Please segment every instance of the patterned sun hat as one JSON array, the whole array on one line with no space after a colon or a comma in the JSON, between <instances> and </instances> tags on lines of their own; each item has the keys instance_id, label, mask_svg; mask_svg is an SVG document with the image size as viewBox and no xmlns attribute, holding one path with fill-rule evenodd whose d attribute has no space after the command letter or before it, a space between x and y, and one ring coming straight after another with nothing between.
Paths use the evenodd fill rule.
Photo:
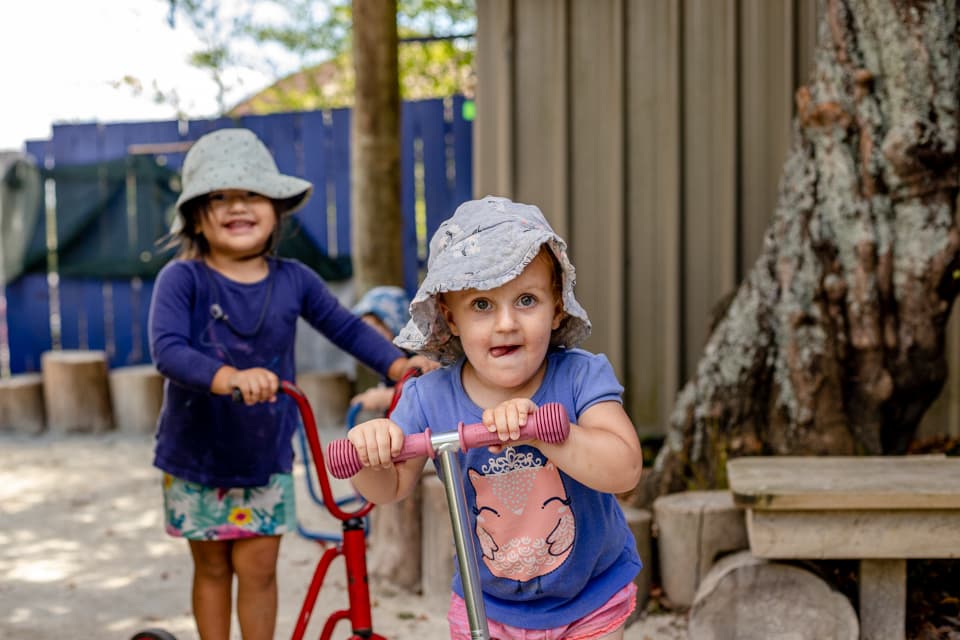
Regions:
<instances>
[{"instance_id":1,"label":"patterned sun hat","mask_svg":"<svg viewBox=\"0 0 960 640\"><path fill-rule=\"evenodd\" d=\"M562 275L562 300L564 316L551 338L552 346L569 348L576 347L590 335L591 325L586 312L574 297L575 270L569 259L564 240L554 232L537 206L517 203L502 197L487 196L479 200L469 201L459 206L451 218L444 221L431 239L427 273L410 306L411 319L393 342L399 347L422 354L446 364L456 361L463 353L459 338L452 334L439 309L437 293L470 289L487 290L500 286L516 278L536 256L542 246L547 245L560 264Z\"/></svg>"},{"instance_id":2,"label":"patterned sun hat","mask_svg":"<svg viewBox=\"0 0 960 640\"><path fill-rule=\"evenodd\" d=\"M354 314L361 317L368 314L376 316L390 331L393 336L397 336L409 319L409 299L406 293L402 288L394 286L379 286L369 290L352 309Z\"/></svg>"},{"instance_id":3,"label":"patterned sun hat","mask_svg":"<svg viewBox=\"0 0 960 640\"><path fill-rule=\"evenodd\" d=\"M177 211L182 213L182 204L214 191L233 189L251 191L275 200L294 200L285 212L293 212L302 206L311 195L312 183L297 177L281 174L271 153L262 141L251 130L239 128L229 128L215 131L200 137L190 148L185 157L182 169L182 190L176 204Z\"/></svg>"}]
</instances>

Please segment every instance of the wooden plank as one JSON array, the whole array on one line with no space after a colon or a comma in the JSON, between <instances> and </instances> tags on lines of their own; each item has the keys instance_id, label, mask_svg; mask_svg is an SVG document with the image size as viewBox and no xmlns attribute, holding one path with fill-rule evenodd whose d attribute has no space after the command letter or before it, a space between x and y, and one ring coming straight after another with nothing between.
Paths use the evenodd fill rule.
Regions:
<instances>
[{"instance_id":1,"label":"wooden plank","mask_svg":"<svg viewBox=\"0 0 960 640\"><path fill-rule=\"evenodd\" d=\"M794 83L797 87L807 84L814 69L815 63L814 59L819 27L819 13L821 2L809 0L794 0L794 32L795 50Z\"/></svg>"},{"instance_id":2,"label":"wooden plank","mask_svg":"<svg viewBox=\"0 0 960 640\"><path fill-rule=\"evenodd\" d=\"M9 340L11 374L40 371L40 354L52 348L52 340L50 328L50 296L46 274L25 274L13 282L8 284L3 291L6 299L8 340Z\"/></svg>"},{"instance_id":3,"label":"wooden plank","mask_svg":"<svg viewBox=\"0 0 960 640\"><path fill-rule=\"evenodd\" d=\"M403 283L407 291L415 291L418 284L421 258L418 254L418 244L416 216L417 188L415 182L417 157L414 147L420 143L419 123L415 106L409 102L402 102L401 107L401 134L400 165L401 199L400 207L402 220L401 239L403 258Z\"/></svg>"},{"instance_id":4,"label":"wooden plank","mask_svg":"<svg viewBox=\"0 0 960 640\"><path fill-rule=\"evenodd\" d=\"M351 250L350 243L350 151L351 113L349 109L334 109L332 113L332 154L330 159L331 175L333 179L333 200L335 204L335 232L328 235L328 250L331 256L350 255Z\"/></svg>"},{"instance_id":5,"label":"wooden plank","mask_svg":"<svg viewBox=\"0 0 960 640\"><path fill-rule=\"evenodd\" d=\"M881 510L859 511L773 511L749 509L747 513L747 527L751 553L762 558L835 559L885 558L890 559L921 558L960 558L960 510L947 510L926 509L889 511Z\"/></svg>"},{"instance_id":6,"label":"wooden plank","mask_svg":"<svg viewBox=\"0 0 960 640\"><path fill-rule=\"evenodd\" d=\"M517 63L515 105L516 126L510 143L516 161L513 199L540 207L556 232L572 244L576 239L569 237L569 174L568 105L567 68L568 62L567 29L568 22L567 3L553 0L525 0L515 5L516 25L516 60L523 63Z\"/></svg>"},{"instance_id":7,"label":"wooden plank","mask_svg":"<svg viewBox=\"0 0 960 640\"><path fill-rule=\"evenodd\" d=\"M477 114L475 125L473 196L479 198L489 194L513 197L515 184L514 137L515 30L514 0L483 0L476 5L477 19L477 50L475 60L478 78L483 78L478 85L476 98Z\"/></svg>"},{"instance_id":8,"label":"wooden plank","mask_svg":"<svg viewBox=\"0 0 960 640\"><path fill-rule=\"evenodd\" d=\"M737 72L736 53L737 9L735 0L684 0L683 56L683 111L684 123L683 144L684 196L683 219L683 333L684 368L681 374L685 379L694 373L706 340L712 312L718 301L736 286L737 128Z\"/></svg>"},{"instance_id":9,"label":"wooden plank","mask_svg":"<svg viewBox=\"0 0 960 640\"><path fill-rule=\"evenodd\" d=\"M472 113L476 105L475 101L465 99L462 95L453 96L453 119L451 124L452 138L451 143L453 147L452 154L454 165L454 204L457 205L472 198L473 166L473 116L465 117L465 111Z\"/></svg>"},{"instance_id":10,"label":"wooden plank","mask_svg":"<svg viewBox=\"0 0 960 640\"><path fill-rule=\"evenodd\" d=\"M327 120L329 114L319 111L303 113L303 156L304 170L303 177L313 184L314 190L307 207L298 217L306 230L322 251L327 251L328 239L327 209L328 203L327 186L331 168L332 131Z\"/></svg>"},{"instance_id":11,"label":"wooden plank","mask_svg":"<svg viewBox=\"0 0 960 640\"><path fill-rule=\"evenodd\" d=\"M437 228L441 222L451 215L456 206L452 201L452 192L447 177L447 151L446 138L449 128L445 118L445 109L442 99L419 101L415 106L418 116L421 138L423 146L422 150L425 209L428 234Z\"/></svg>"},{"instance_id":12,"label":"wooden plank","mask_svg":"<svg viewBox=\"0 0 960 640\"><path fill-rule=\"evenodd\" d=\"M739 268L737 279L742 279L750 270L760 253L764 237L777 202L779 182L790 141L794 84L793 70L794 64L793 21L792 0L745 0L740 6L739 69L739 85L740 121L738 129L741 153L738 179L741 198L739 210Z\"/></svg>"},{"instance_id":13,"label":"wooden plank","mask_svg":"<svg viewBox=\"0 0 960 640\"><path fill-rule=\"evenodd\" d=\"M822 457L788 456L739 457L727 463L729 485L738 506L764 510L939 509L960 509L960 459L940 456L882 456L860 457L832 456Z\"/></svg>"},{"instance_id":14,"label":"wooden plank","mask_svg":"<svg viewBox=\"0 0 960 640\"><path fill-rule=\"evenodd\" d=\"M642 435L665 433L679 382L679 355L680 321L679 315L681 186L680 146L681 136L680 105L681 24L680 7L674 0L631 0L627 7L626 59L630 61L626 71L628 117L626 123L627 159L626 178L627 258L626 309L630 324L625 336L627 355L625 386L625 401L635 425Z\"/></svg>"},{"instance_id":15,"label":"wooden plank","mask_svg":"<svg viewBox=\"0 0 960 640\"><path fill-rule=\"evenodd\" d=\"M610 1L573 0L570 4L570 83L575 89L569 95L570 134L570 173L577 178L569 183L570 219L570 253L577 270L577 298L590 315L594 332L583 346L588 350L605 353L622 381L625 371L623 299L615 293L625 290L624 115L624 20L622 3Z\"/></svg>"}]
</instances>

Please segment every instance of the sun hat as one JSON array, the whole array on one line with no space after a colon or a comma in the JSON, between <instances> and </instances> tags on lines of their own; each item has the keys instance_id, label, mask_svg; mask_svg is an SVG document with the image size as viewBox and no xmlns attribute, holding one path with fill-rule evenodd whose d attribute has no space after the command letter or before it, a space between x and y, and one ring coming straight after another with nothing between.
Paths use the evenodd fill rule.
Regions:
<instances>
[{"instance_id":1,"label":"sun hat","mask_svg":"<svg viewBox=\"0 0 960 640\"><path fill-rule=\"evenodd\" d=\"M568 348L576 347L590 335L591 324L585 311L574 296L575 270L567 254L565 241L553 231L539 208L500 197L488 196L461 204L452 216L440 225L430 242L427 273L410 306L411 319L393 342L399 347L422 354L448 365L464 355L459 338L453 335L439 309L437 293L470 289L488 290L515 279L536 256L545 244L560 263L562 278L561 296L564 314L559 327L551 335L551 346Z\"/></svg>"},{"instance_id":2,"label":"sun hat","mask_svg":"<svg viewBox=\"0 0 960 640\"><path fill-rule=\"evenodd\" d=\"M312 192L312 183L297 177L281 174L271 153L260 139L251 130L240 128L226 128L209 133L199 138L190 148L185 157L181 173L182 191L176 203L176 210L182 214L182 205L196 198L214 191L230 189L240 189L254 192L275 200L287 200L291 206L284 211L293 212L304 204Z\"/></svg>"},{"instance_id":3,"label":"sun hat","mask_svg":"<svg viewBox=\"0 0 960 640\"><path fill-rule=\"evenodd\" d=\"M354 314L361 317L370 314L378 318L387 328L393 336L397 335L409 320L409 299L404 289L394 286L378 286L369 290L352 309Z\"/></svg>"}]
</instances>

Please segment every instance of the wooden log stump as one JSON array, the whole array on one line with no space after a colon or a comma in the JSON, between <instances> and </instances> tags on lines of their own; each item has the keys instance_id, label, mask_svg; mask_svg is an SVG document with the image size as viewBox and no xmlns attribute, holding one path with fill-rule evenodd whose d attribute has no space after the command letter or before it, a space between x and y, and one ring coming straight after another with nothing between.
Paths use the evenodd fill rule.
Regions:
<instances>
[{"instance_id":1,"label":"wooden log stump","mask_svg":"<svg viewBox=\"0 0 960 640\"><path fill-rule=\"evenodd\" d=\"M798 566L756 558L746 550L721 558L705 576L697 591L689 616L688 636L701 640L857 640L860 631L857 616L849 600L812 572Z\"/></svg>"},{"instance_id":2,"label":"wooden log stump","mask_svg":"<svg viewBox=\"0 0 960 640\"><path fill-rule=\"evenodd\" d=\"M455 550L450 516L443 484L433 469L432 465L428 465L429 472L425 473L421 481L422 499L422 581L422 593L424 597L434 597L449 596L455 568Z\"/></svg>"},{"instance_id":3,"label":"wooden log stump","mask_svg":"<svg viewBox=\"0 0 960 640\"><path fill-rule=\"evenodd\" d=\"M163 377L152 364L121 367L109 371L109 383L114 421L119 431L137 434L153 434L155 430L163 399Z\"/></svg>"},{"instance_id":4,"label":"wooden log stump","mask_svg":"<svg viewBox=\"0 0 960 640\"><path fill-rule=\"evenodd\" d=\"M9 378L0 379L0 431L31 435L41 433L46 427L41 374L35 373L13 375Z\"/></svg>"},{"instance_id":5,"label":"wooden log stump","mask_svg":"<svg viewBox=\"0 0 960 640\"><path fill-rule=\"evenodd\" d=\"M346 415L353 392L353 386L349 377L344 372L323 372L315 371L298 373L296 383L303 392L309 402L314 415L315 421L318 427L341 426L345 424Z\"/></svg>"},{"instance_id":6,"label":"wooden log stump","mask_svg":"<svg viewBox=\"0 0 960 640\"><path fill-rule=\"evenodd\" d=\"M421 492L419 483L410 496L398 502L385 505L377 505L371 513L369 553L367 563L369 576L383 583L413 593L419 593L421 586Z\"/></svg>"},{"instance_id":7,"label":"wooden log stump","mask_svg":"<svg viewBox=\"0 0 960 640\"><path fill-rule=\"evenodd\" d=\"M97 433L112 430L114 425L109 389L107 357L104 351L88 350L45 351L41 357L44 403L48 427L52 432L65 433Z\"/></svg>"},{"instance_id":8,"label":"wooden log stump","mask_svg":"<svg viewBox=\"0 0 960 640\"><path fill-rule=\"evenodd\" d=\"M749 546L743 511L736 507L729 492L719 491L692 491L665 495L656 499L653 505L654 517L658 533L658 554L662 587L672 605L688 607L692 604L697 587L720 553L744 549Z\"/></svg>"},{"instance_id":9,"label":"wooden log stump","mask_svg":"<svg viewBox=\"0 0 960 640\"><path fill-rule=\"evenodd\" d=\"M633 580L637 587L636 614L644 611L649 597L652 567L651 548L651 533L652 515L649 510L631 507L623 505L622 507L628 524L635 538L637 549L644 566Z\"/></svg>"}]
</instances>

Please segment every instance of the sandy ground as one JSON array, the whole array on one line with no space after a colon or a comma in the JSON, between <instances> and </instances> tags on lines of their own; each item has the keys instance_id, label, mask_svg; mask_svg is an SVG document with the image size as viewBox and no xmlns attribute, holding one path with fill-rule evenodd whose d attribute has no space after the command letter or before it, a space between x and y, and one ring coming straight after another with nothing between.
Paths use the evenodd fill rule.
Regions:
<instances>
[{"instance_id":1,"label":"sandy ground","mask_svg":"<svg viewBox=\"0 0 960 640\"><path fill-rule=\"evenodd\" d=\"M36 437L0 434L0 640L51 640L64 637L101 640L126 639L143 628L162 627L184 640L197 640L188 604L191 567L185 542L165 536L162 529L158 471L151 466L152 438L115 433L104 435L44 435ZM374 631L394 640L442 640L446 639L445 598L438 601L372 584ZM317 544L292 533L283 540L279 569L280 599L277 638L290 638L303 598L321 551ZM328 573L306 637L317 638L329 612L347 606L343 560L336 560ZM687 637L682 615L643 615L627 629L626 640L680 640ZM337 523L304 495L298 504L302 523L312 528L337 531ZM349 637L349 623L341 623L333 634L336 639ZM241 638L234 623L234 638Z\"/></svg>"}]
</instances>

